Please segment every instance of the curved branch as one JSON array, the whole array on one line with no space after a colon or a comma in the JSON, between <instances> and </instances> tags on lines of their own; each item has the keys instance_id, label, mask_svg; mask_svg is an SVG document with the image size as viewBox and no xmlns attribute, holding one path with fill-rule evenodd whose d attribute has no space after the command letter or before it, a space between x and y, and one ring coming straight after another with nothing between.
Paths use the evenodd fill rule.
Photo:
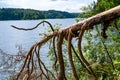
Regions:
<instances>
[{"instance_id":1,"label":"curved branch","mask_svg":"<svg viewBox=\"0 0 120 80\"><path fill-rule=\"evenodd\" d=\"M73 73L74 76L76 80L79 80L79 78L77 74L75 66L73 62L72 53L71 49L72 43L71 45L72 36L74 36L74 35L71 30L69 30L68 39L68 52L69 62L70 62Z\"/></svg>"},{"instance_id":2,"label":"curved branch","mask_svg":"<svg viewBox=\"0 0 120 80\"><path fill-rule=\"evenodd\" d=\"M81 49L81 45L82 39L85 29L87 26L86 24L88 23L84 23L82 27L81 28L82 30L80 32L78 41L78 45L79 55L82 61L86 66L86 68L90 71L91 75L94 75L92 76L96 79L94 80L97 80L97 78L92 69L90 65L84 57Z\"/></svg>"},{"instance_id":3,"label":"curved branch","mask_svg":"<svg viewBox=\"0 0 120 80\"><path fill-rule=\"evenodd\" d=\"M54 32L54 28L52 27L51 23L50 23L47 21L42 21L35 26L36 27L26 29L24 28L19 28L13 25L10 26L14 28L15 28L15 29L29 31L27 30L32 30L38 28L39 25L43 23L47 23L50 27L53 32Z\"/></svg>"},{"instance_id":4,"label":"curved branch","mask_svg":"<svg viewBox=\"0 0 120 80\"><path fill-rule=\"evenodd\" d=\"M76 58L77 57L81 64L88 72L90 75L90 71L86 68L85 64L84 64L75 50L72 44L71 45L72 49L75 54Z\"/></svg>"},{"instance_id":5,"label":"curved branch","mask_svg":"<svg viewBox=\"0 0 120 80\"><path fill-rule=\"evenodd\" d=\"M32 49L33 50L35 45L34 44L31 48L31 49L28 53L23 65L21 69L16 78L16 80L18 80L18 79L25 68L26 65L29 58L32 53Z\"/></svg>"},{"instance_id":6,"label":"curved branch","mask_svg":"<svg viewBox=\"0 0 120 80\"><path fill-rule=\"evenodd\" d=\"M55 39L56 37L54 35L53 40L53 48L55 59L55 60L52 66L53 68L56 80L57 80L58 74L56 68L57 60L57 56L55 43Z\"/></svg>"},{"instance_id":7,"label":"curved branch","mask_svg":"<svg viewBox=\"0 0 120 80\"><path fill-rule=\"evenodd\" d=\"M60 67L60 72L58 78L58 80L64 80L65 78L65 69L63 57L62 50L62 45L64 37L63 36L63 32L61 31L58 37L57 50L58 48L58 59Z\"/></svg>"}]
</instances>

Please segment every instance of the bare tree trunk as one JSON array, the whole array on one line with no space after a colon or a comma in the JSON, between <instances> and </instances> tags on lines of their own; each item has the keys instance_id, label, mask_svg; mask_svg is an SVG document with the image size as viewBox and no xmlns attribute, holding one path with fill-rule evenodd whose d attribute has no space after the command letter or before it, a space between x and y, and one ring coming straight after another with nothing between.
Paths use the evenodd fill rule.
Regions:
<instances>
[{"instance_id":1,"label":"bare tree trunk","mask_svg":"<svg viewBox=\"0 0 120 80\"><path fill-rule=\"evenodd\" d=\"M107 11L100 13L89 18L79 22L75 24L73 24L63 29L64 30L68 30L66 29L72 28L73 32L74 31L80 30L82 26L84 23L88 23L87 26L88 24L88 29L95 25L100 23L105 22L116 19L116 18L120 17L120 5L118 6L113 8Z\"/></svg>"}]
</instances>

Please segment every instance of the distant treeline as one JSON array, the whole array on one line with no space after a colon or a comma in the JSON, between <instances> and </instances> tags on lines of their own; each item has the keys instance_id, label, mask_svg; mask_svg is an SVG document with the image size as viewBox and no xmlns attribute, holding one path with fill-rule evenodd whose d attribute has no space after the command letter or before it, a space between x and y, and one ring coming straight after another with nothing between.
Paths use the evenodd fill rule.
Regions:
<instances>
[{"instance_id":1,"label":"distant treeline","mask_svg":"<svg viewBox=\"0 0 120 80\"><path fill-rule=\"evenodd\" d=\"M50 10L46 11L42 11L30 9L25 9L11 8L0 8L0 20L26 20L41 19L45 19L60 18L75 18L80 14L76 13L72 13L60 11Z\"/></svg>"}]
</instances>

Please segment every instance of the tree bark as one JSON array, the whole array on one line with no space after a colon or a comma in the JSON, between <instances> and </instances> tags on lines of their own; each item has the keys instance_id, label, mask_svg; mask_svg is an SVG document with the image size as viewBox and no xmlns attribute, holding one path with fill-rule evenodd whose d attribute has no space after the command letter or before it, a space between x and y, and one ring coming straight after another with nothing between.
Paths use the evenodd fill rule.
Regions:
<instances>
[{"instance_id":1,"label":"tree bark","mask_svg":"<svg viewBox=\"0 0 120 80\"><path fill-rule=\"evenodd\" d=\"M79 21L78 23L70 25L70 26L63 28L63 30L68 30L66 29L72 28L73 32L74 31L80 30L82 25L87 22L88 24L87 23L88 27L91 27L95 25L100 23L105 22L116 19L116 18L120 17L120 5L118 6L106 11L93 16L82 21Z\"/></svg>"}]
</instances>

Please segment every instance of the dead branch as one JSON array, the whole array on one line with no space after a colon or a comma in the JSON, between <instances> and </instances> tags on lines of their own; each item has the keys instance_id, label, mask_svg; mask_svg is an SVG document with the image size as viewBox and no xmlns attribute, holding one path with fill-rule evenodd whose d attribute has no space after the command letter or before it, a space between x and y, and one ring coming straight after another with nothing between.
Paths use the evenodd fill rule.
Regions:
<instances>
[{"instance_id":1,"label":"dead branch","mask_svg":"<svg viewBox=\"0 0 120 80\"><path fill-rule=\"evenodd\" d=\"M63 41L64 37L64 33L62 31L59 33L57 46L58 52L58 59L60 67L60 72L59 73L58 80L64 80L65 78L65 69L63 57L62 48Z\"/></svg>"},{"instance_id":2,"label":"dead branch","mask_svg":"<svg viewBox=\"0 0 120 80\"><path fill-rule=\"evenodd\" d=\"M75 66L73 61L71 48L72 46L71 41L73 36L76 36L71 32L73 31L69 30L68 39L68 52L69 62L70 62L73 73L74 76L76 80L79 80L79 78L77 74Z\"/></svg>"},{"instance_id":3,"label":"dead branch","mask_svg":"<svg viewBox=\"0 0 120 80\"><path fill-rule=\"evenodd\" d=\"M51 24L52 23L50 23L47 21L42 21L35 26L36 27L26 29L24 28L19 28L13 25L10 26L16 29L21 30L22 30L26 31L35 29L39 27L39 25L43 23L43 24L46 23L50 26L51 29L54 33L54 29Z\"/></svg>"},{"instance_id":4,"label":"dead branch","mask_svg":"<svg viewBox=\"0 0 120 80\"><path fill-rule=\"evenodd\" d=\"M93 26L102 23L106 23L112 20L114 20L119 17L120 17L120 6L118 6L116 7L109 10L96 15L84 20L77 23L64 28L60 29L56 31L51 27L51 28L53 32L49 34L44 38L37 43L32 46L28 53L24 63L23 66L18 74L16 79L20 78L20 76L24 71L27 65L28 74L27 72L27 74L29 77L27 78L28 80L31 75L32 73L30 71L34 72L33 71L33 66L31 69L30 66L31 66L30 64L31 62L32 66L34 65L33 60L31 60L34 54L36 54L37 59L38 63L37 63L40 69L40 71L41 73L37 76L41 77L41 80L44 78L48 80L53 79L51 78L50 77L48 73L49 72L48 68L47 70L44 64L41 60L40 57L40 53L39 51L42 45L49 41L51 39L53 39L53 44L55 59L55 63L53 64L54 70L58 59L59 69L59 74L57 74L57 70L55 76L54 77L53 75L54 79L61 80L66 80L65 68L63 55L62 46L64 38L68 40L68 51L69 61L71 65L73 73L74 76L76 80L79 80L78 74L77 74L72 57L72 53L71 49L72 45L71 42L72 38L78 38L78 46L79 56L77 56L86 68L89 73L93 76L95 80L99 80L92 69L91 65L88 62L84 57L82 51L81 46L82 38L84 34L85 31L93 28ZM19 28L12 26L13 27L20 30L32 30L36 28L42 23L46 22L47 23L51 26L52 25L45 21L42 21L35 27L29 29ZM106 36L105 32L107 31L107 26L103 31L103 37L107 37ZM55 37L58 37L57 45L57 49L55 46ZM79 30L79 34L78 32Z\"/></svg>"},{"instance_id":5,"label":"dead branch","mask_svg":"<svg viewBox=\"0 0 120 80\"><path fill-rule=\"evenodd\" d=\"M86 66L86 67L89 71L91 75L94 75L92 76L96 79L94 80L97 80L97 78L92 69L90 65L86 59L84 58L81 47L82 38L86 28L87 28L88 24L86 21L81 28L80 35L79 33L78 39L79 37L78 41L78 45L79 55L82 61Z\"/></svg>"}]
</instances>

